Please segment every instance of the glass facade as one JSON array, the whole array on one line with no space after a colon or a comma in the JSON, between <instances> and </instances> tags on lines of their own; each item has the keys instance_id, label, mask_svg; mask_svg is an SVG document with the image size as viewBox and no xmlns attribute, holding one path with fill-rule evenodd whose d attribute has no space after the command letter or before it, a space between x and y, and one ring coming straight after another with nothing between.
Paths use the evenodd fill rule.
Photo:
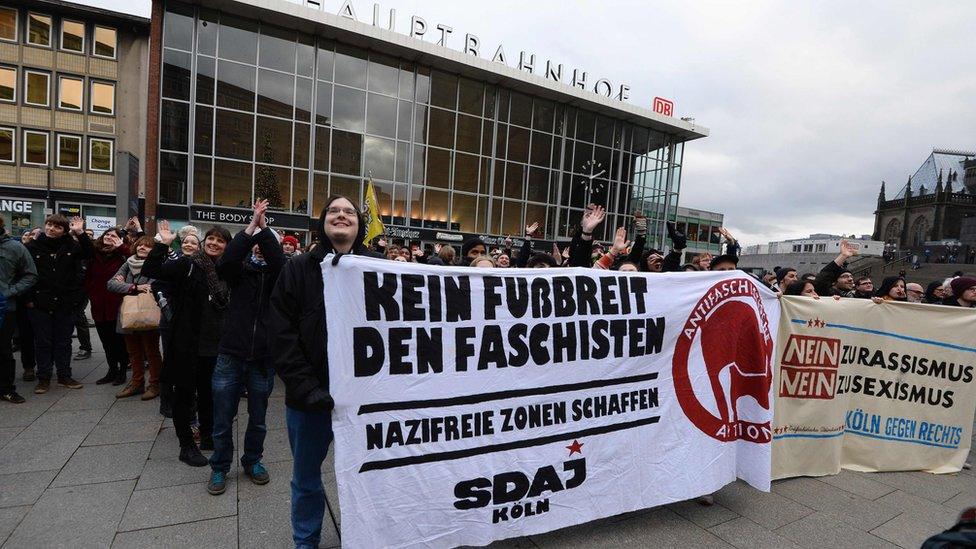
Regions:
<instances>
[{"instance_id":1,"label":"glass facade","mask_svg":"<svg viewBox=\"0 0 976 549\"><path fill-rule=\"evenodd\" d=\"M653 222L651 235L663 234L663 221L677 202L682 146L674 137L624 121L345 44L198 7L167 2L163 31L163 62L161 87L159 200L161 204L245 208L257 197L269 199L272 210L315 217L330 194L345 194L361 202L365 181L374 180L384 222L389 225L493 235L521 235L526 225L539 221L546 239L568 238L588 203L606 204L609 214L596 237L604 240L617 225L629 225L631 214L640 208Z\"/></svg>"}]
</instances>

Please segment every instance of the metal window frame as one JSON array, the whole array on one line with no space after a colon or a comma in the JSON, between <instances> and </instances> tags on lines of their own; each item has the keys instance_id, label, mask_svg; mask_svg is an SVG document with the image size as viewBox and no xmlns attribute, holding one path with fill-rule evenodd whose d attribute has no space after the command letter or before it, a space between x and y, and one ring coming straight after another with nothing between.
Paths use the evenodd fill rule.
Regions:
<instances>
[{"instance_id":1,"label":"metal window frame","mask_svg":"<svg viewBox=\"0 0 976 549\"><path fill-rule=\"evenodd\" d=\"M116 82L91 78L89 78L88 109L89 114L104 116L115 116L117 101L117 87ZM112 96L112 109L110 113L106 113L94 110L95 106L92 96L96 85L106 85L111 86L113 91Z\"/></svg>"},{"instance_id":2,"label":"metal window frame","mask_svg":"<svg viewBox=\"0 0 976 549\"><path fill-rule=\"evenodd\" d=\"M0 11L14 11L14 38L6 38L0 37L0 42L17 43L19 42L20 23L19 25L20 10L14 7L6 6L0 6Z\"/></svg>"},{"instance_id":3,"label":"metal window frame","mask_svg":"<svg viewBox=\"0 0 976 549\"><path fill-rule=\"evenodd\" d=\"M73 112L84 112L86 103L85 100L85 79L83 76L79 76L68 74L59 74L57 76L57 84L56 88L57 92L56 109ZM80 101L79 109L64 106L61 101L62 95L61 83L62 79L69 79L81 82Z\"/></svg>"},{"instance_id":4,"label":"metal window frame","mask_svg":"<svg viewBox=\"0 0 976 549\"><path fill-rule=\"evenodd\" d=\"M32 46L50 49L54 49L54 42L53 38L54 28L54 16L49 14L39 13L41 12L28 11L26 23L26 31L24 39L25 44ZM49 19L50 32L49 33L49 41L46 45L33 42L30 39L30 30L31 16L45 17Z\"/></svg>"},{"instance_id":5,"label":"metal window frame","mask_svg":"<svg viewBox=\"0 0 976 549\"><path fill-rule=\"evenodd\" d=\"M11 135L11 159L0 158L0 163L15 164L17 159L16 150L17 141L16 137L18 132L16 127L10 126L0 126L0 132L9 131Z\"/></svg>"},{"instance_id":6,"label":"metal window frame","mask_svg":"<svg viewBox=\"0 0 976 549\"><path fill-rule=\"evenodd\" d=\"M88 145L87 149L88 153L87 157L88 163L87 167L89 172L104 173L114 173L114 162L115 140L106 138L88 136ZM93 165L92 158L93 143L96 141L101 141L109 143L110 147L109 156L109 170L94 169Z\"/></svg>"},{"instance_id":7,"label":"metal window frame","mask_svg":"<svg viewBox=\"0 0 976 549\"><path fill-rule=\"evenodd\" d=\"M117 60L118 56L118 50L119 34L117 28L104 25L95 24L92 29L91 50L90 54L93 57L104 59ZM115 43L113 47L113 52L111 56L103 55L96 53L97 43L97 33L98 29L103 29L113 31L115 35Z\"/></svg>"},{"instance_id":8,"label":"metal window frame","mask_svg":"<svg viewBox=\"0 0 976 549\"><path fill-rule=\"evenodd\" d=\"M52 73L50 72L33 69L27 69L26 67L23 71L23 88L24 86L23 102L25 106L43 107L47 108L51 106L51 79ZM46 95L46 103L34 103L29 100L28 80L30 74L38 74L43 75L47 78Z\"/></svg>"},{"instance_id":9,"label":"metal window frame","mask_svg":"<svg viewBox=\"0 0 976 549\"><path fill-rule=\"evenodd\" d=\"M55 167L60 168L82 171L83 167L83 162L82 160L85 156L83 152L84 144L84 140L82 136L77 134L61 133L60 132L55 134L56 151L55 152ZM61 138L65 138L76 139L78 142L78 165L74 166L63 164L61 160Z\"/></svg>"},{"instance_id":10,"label":"metal window frame","mask_svg":"<svg viewBox=\"0 0 976 549\"><path fill-rule=\"evenodd\" d=\"M87 24L83 21L65 18L62 18L59 27L60 33L59 31L58 49L61 51L76 53L84 55L87 50ZM64 31L65 23L76 23L82 25L82 32L81 36L82 42L80 50L68 49L64 47L64 37L65 33Z\"/></svg>"},{"instance_id":11,"label":"metal window frame","mask_svg":"<svg viewBox=\"0 0 976 549\"><path fill-rule=\"evenodd\" d=\"M19 77L20 72L17 66L9 65L0 65L0 70L11 70L14 72L13 87L14 93L12 99L0 99L0 103L10 103L17 104L20 86L18 86L20 75Z\"/></svg>"},{"instance_id":12,"label":"metal window frame","mask_svg":"<svg viewBox=\"0 0 976 549\"><path fill-rule=\"evenodd\" d=\"M49 167L50 163L50 132L37 130L24 129L22 132L23 133L22 160L23 164L30 166L40 166ZM28 140L27 138L28 134L43 135L45 139L45 162L41 163L31 162L27 160L28 148L27 144Z\"/></svg>"}]
</instances>

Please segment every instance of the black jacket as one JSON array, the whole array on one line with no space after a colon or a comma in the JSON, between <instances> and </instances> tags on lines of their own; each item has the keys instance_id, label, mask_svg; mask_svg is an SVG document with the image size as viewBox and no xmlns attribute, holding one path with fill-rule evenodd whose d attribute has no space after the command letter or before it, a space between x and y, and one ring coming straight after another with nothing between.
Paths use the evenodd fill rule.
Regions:
<instances>
[{"instance_id":1,"label":"black jacket","mask_svg":"<svg viewBox=\"0 0 976 549\"><path fill-rule=\"evenodd\" d=\"M321 263L327 253L326 246L317 246L313 251L301 255L287 262L281 271L271 297L270 322L270 349L277 374L286 386L286 406L300 410L331 410L334 404L329 392L328 365L326 342L327 338L326 330ZM378 254L361 249L356 254L377 257L383 257Z\"/></svg>"},{"instance_id":2,"label":"black jacket","mask_svg":"<svg viewBox=\"0 0 976 549\"><path fill-rule=\"evenodd\" d=\"M62 311L72 309L84 300L85 294L83 283L83 261L92 258L94 251L93 245L86 233L80 233L77 243L69 233L57 239L50 239L44 233L27 245L36 268L38 277L37 283L28 293L28 302L32 302L35 308L47 311Z\"/></svg>"},{"instance_id":3,"label":"black jacket","mask_svg":"<svg viewBox=\"0 0 976 549\"><path fill-rule=\"evenodd\" d=\"M196 381L195 365L199 356L213 356L217 351L216 344L210 342L220 331L223 311L218 309L212 304L206 275L203 270L194 266L190 255L167 261L169 248L164 244L156 243L143 265L141 275L167 283L167 297L173 316L168 324L169 328L163 332L165 353L161 378L164 383L192 387Z\"/></svg>"},{"instance_id":4,"label":"black jacket","mask_svg":"<svg viewBox=\"0 0 976 549\"><path fill-rule=\"evenodd\" d=\"M846 291L841 291L833 286L842 273L847 272L843 267L838 266L835 261L832 260L827 263L816 276L814 283L817 294L821 296L828 296L837 295L843 297L856 297L854 290Z\"/></svg>"},{"instance_id":5,"label":"black jacket","mask_svg":"<svg viewBox=\"0 0 976 549\"><path fill-rule=\"evenodd\" d=\"M267 323L271 294L279 274L286 261L281 247L271 230L263 229L252 236L243 231L239 232L228 245L216 266L218 276L226 281L231 291L230 298L224 317L223 327L218 351L240 359L260 361L268 356L268 327ZM267 265L258 265L250 261L252 248L256 243L259 247Z\"/></svg>"}]
</instances>

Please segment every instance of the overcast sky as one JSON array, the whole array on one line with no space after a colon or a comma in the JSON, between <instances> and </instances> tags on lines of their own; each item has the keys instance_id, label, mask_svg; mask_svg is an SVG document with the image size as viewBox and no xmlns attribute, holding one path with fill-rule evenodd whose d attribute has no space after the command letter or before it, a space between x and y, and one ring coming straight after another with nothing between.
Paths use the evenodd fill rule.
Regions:
<instances>
[{"instance_id":1,"label":"overcast sky","mask_svg":"<svg viewBox=\"0 0 976 549\"><path fill-rule=\"evenodd\" d=\"M510 59L523 50L572 68L631 85L631 102L649 107L655 95L673 99L677 116L691 116L711 130L711 136L686 145L680 205L724 213L727 226L746 244L803 236L815 232L863 234L873 231L873 211L881 180L886 180L891 197L935 147L976 149L976 72L973 39L976 34L976 2L854 2L845 1L711 2L584 1L534 0L480 2L387 0L380 2L381 10L397 9L397 31L407 30L412 13L424 17L432 29L439 22L454 27L454 48L460 48L466 31L481 37L483 56L503 43ZM86 0L92 4L149 16L148 0ZM353 0L360 21L371 22L373 1ZM334 13L342 2L326 0L327 9Z\"/></svg>"}]
</instances>

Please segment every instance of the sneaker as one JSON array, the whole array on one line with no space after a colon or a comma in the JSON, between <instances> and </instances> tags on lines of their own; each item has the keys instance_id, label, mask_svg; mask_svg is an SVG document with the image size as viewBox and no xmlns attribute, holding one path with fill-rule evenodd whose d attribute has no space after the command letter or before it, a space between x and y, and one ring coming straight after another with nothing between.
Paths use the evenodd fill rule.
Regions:
<instances>
[{"instance_id":1,"label":"sneaker","mask_svg":"<svg viewBox=\"0 0 976 549\"><path fill-rule=\"evenodd\" d=\"M4 401L9 402L15 404L21 404L25 402L25 399L15 391L12 391L8 393L0 394L0 401Z\"/></svg>"},{"instance_id":2,"label":"sneaker","mask_svg":"<svg viewBox=\"0 0 976 549\"><path fill-rule=\"evenodd\" d=\"M212 495L219 495L224 493L226 489L226 476L224 472L220 471L212 471L207 487L207 491Z\"/></svg>"},{"instance_id":3,"label":"sneaker","mask_svg":"<svg viewBox=\"0 0 976 549\"><path fill-rule=\"evenodd\" d=\"M36 379L35 372L35 368L24 368L22 379L26 382L35 381Z\"/></svg>"},{"instance_id":4,"label":"sneaker","mask_svg":"<svg viewBox=\"0 0 976 549\"><path fill-rule=\"evenodd\" d=\"M76 360L82 360L89 359L92 355L91 350L87 350L81 349L72 357Z\"/></svg>"},{"instance_id":5,"label":"sneaker","mask_svg":"<svg viewBox=\"0 0 976 549\"><path fill-rule=\"evenodd\" d=\"M244 468L245 475L249 477L254 484L258 485L262 485L266 484L271 480L268 472L261 462L257 462L249 467Z\"/></svg>"},{"instance_id":6,"label":"sneaker","mask_svg":"<svg viewBox=\"0 0 976 549\"><path fill-rule=\"evenodd\" d=\"M201 437L199 447L201 451L214 451L214 442L212 437Z\"/></svg>"},{"instance_id":7,"label":"sneaker","mask_svg":"<svg viewBox=\"0 0 976 549\"><path fill-rule=\"evenodd\" d=\"M79 382L70 377L62 378L58 377L58 385L71 389L80 389L84 386Z\"/></svg>"},{"instance_id":8,"label":"sneaker","mask_svg":"<svg viewBox=\"0 0 976 549\"><path fill-rule=\"evenodd\" d=\"M193 467L202 467L208 464L207 458L203 456L197 446L195 444L187 447L182 447L180 453L179 460Z\"/></svg>"},{"instance_id":9,"label":"sneaker","mask_svg":"<svg viewBox=\"0 0 976 549\"><path fill-rule=\"evenodd\" d=\"M114 396L118 399L126 398L144 393L144 388L141 384L137 387L135 384L129 383L124 389L120 391Z\"/></svg>"},{"instance_id":10,"label":"sneaker","mask_svg":"<svg viewBox=\"0 0 976 549\"><path fill-rule=\"evenodd\" d=\"M44 394L48 392L50 387L50 379L38 379L34 391L35 394Z\"/></svg>"}]
</instances>

